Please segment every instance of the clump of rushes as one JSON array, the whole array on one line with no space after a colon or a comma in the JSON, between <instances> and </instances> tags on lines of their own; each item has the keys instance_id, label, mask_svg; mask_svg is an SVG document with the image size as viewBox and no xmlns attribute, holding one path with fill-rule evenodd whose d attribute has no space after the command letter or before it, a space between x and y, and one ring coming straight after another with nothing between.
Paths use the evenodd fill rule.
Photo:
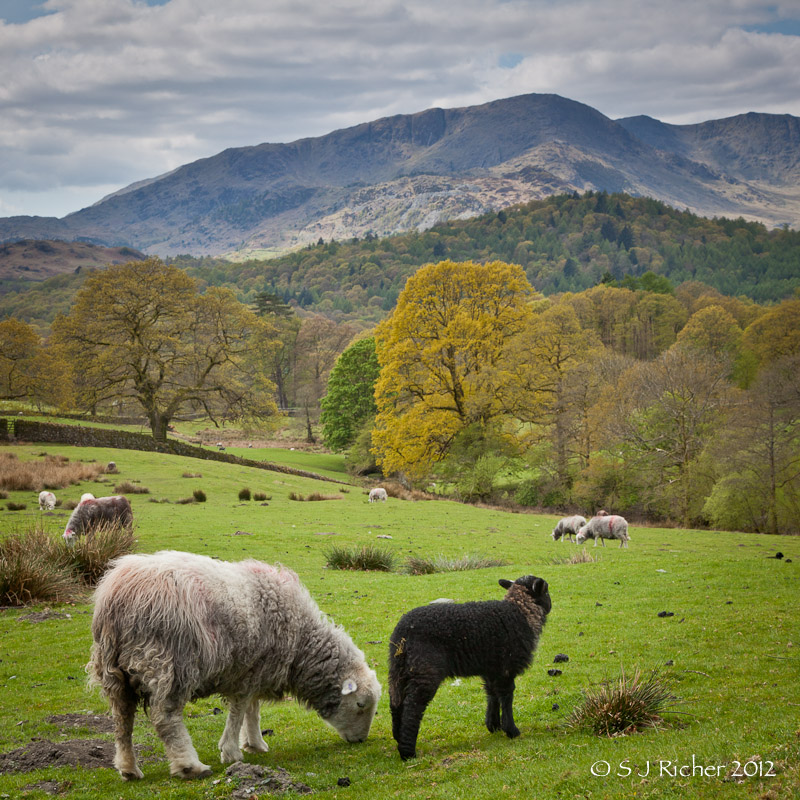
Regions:
<instances>
[{"instance_id":1,"label":"clump of rushes","mask_svg":"<svg viewBox=\"0 0 800 800\"><path fill-rule=\"evenodd\" d=\"M380 571L390 572L394 569L395 557L392 551L369 545L358 547L350 548L333 546L326 554L326 566L332 569L347 570Z\"/></svg>"},{"instance_id":2,"label":"clump of rushes","mask_svg":"<svg viewBox=\"0 0 800 800\"><path fill-rule=\"evenodd\" d=\"M307 496L291 491L288 496L290 500L303 502L308 501L314 502L312 501L336 500L343 499L341 495L325 495L318 492L313 492Z\"/></svg>"},{"instance_id":3,"label":"clump of rushes","mask_svg":"<svg viewBox=\"0 0 800 800\"><path fill-rule=\"evenodd\" d=\"M130 481L124 481L114 486L114 492L117 494L149 494L149 489L135 484Z\"/></svg>"},{"instance_id":4,"label":"clump of rushes","mask_svg":"<svg viewBox=\"0 0 800 800\"><path fill-rule=\"evenodd\" d=\"M201 489L195 489L193 492L193 499L198 503L202 502L206 502L207 498L205 492Z\"/></svg>"},{"instance_id":5,"label":"clump of rushes","mask_svg":"<svg viewBox=\"0 0 800 800\"><path fill-rule=\"evenodd\" d=\"M18 511L25 510L27 507L25 503L7 502L7 510L12 511Z\"/></svg>"},{"instance_id":6,"label":"clump of rushes","mask_svg":"<svg viewBox=\"0 0 800 800\"><path fill-rule=\"evenodd\" d=\"M599 560L599 556L592 556L585 548L580 551L573 552L570 556L556 556L551 559L550 563L556 565L569 564L573 565L583 563L594 563Z\"/></svg>"},{"instance_id":7,"label":"clump of rushes","mask_svg":"<svg viewBox=\"0 0 800 800\"><path fill-rule=\"evenodd\" d=\"M404 568L405 572L412 575L424 575L442 572L464 571L494 567L505 566L508 562L502 560L476 555L466 555L459 557L448 557L441 555L433 558L428 558L412 556L407 559Z\"/></svg>"},{"instance_id":8,"label":"clump of rushes","mask_svg":"<svg viewBox=\"0 0 800 800\"><path fill-rule=\"evenodd\" d=\"M13 606L35 603L69 602L78 598L81 592L70 569L58 561L56 544L51 537L39 528L25 532L13 534L0 541L0 604Z\"/></svg>"},{"instance_id":9,"label":"clump of rushes","mask_svg":"<svg viewBox=\"0 0 800 800\"><path fill-rule=\"evenodd\" d=\"M70 569L85 585L94 586L106 571L111 560L134 551L136 542L132 531L117 524L106 524L96 529L91 535L79 537L73 544L59 543L59 554L60 563Z\"/></svg>"},{"instance_id":10,"label":"clump of rushes","mask_svg":"<svg viewBox=\"0 0 800 800\"><path fill-rule=\"evenodd\" d=\"M673 709L678 701L664 677L655 669L646 676L637 668L631 677L624 673L615 681L607 681L594 688L584 691L584 701L573 710L566 722L568 728L587 728L599 736L617 736L637 732L647 728L660 728L669 725L662 716L666 713L680 713Z\"/></svg>"},{"instance_id":11,"label":"clump of rushes","mask_svg":"<svg viewBox=\"0 0 800 800\"><path fill-rule=\"evenodd\" d=\"M258 502L263 502L272 499L266 493L260 492L256 492L253 496L254 500Z\"/></svg>"},{"instance_id":12,"label":"clump of rushes","mask_svg":"<svg viewBox=\"0 0 800 800\"><path fill-rule=\"evenodd\" d=\"M242 501L250 501L252 496L250 488L244 488L240 489L238 495L238 499Z\"/></svg>"}]
</instances>

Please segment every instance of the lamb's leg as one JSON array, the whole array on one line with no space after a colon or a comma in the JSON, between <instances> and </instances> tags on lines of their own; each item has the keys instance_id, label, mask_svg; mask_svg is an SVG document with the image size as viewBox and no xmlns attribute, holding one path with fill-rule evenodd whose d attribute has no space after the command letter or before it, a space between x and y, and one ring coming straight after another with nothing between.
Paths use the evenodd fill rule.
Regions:
<instances>
[{"instance_id":1,"label":"lamb's leg","mask_svg":"<svg viewBox=\"0 0 800 800\"><path fill-rule=\"evenodd\" d=\"M114 765L124 780L136 780L143 778L143 773L137 764L132 738L136 707L136 698L127 696L115 697L109 695L109 699L114 722L115 736L115 752Z\"/></svg>"},{"instance_id":2,"label":"lamb's leg","mask_svg":"<svg viewBox=\"0 0 800 800\"><path fill-rule=\"evenodd\" d=\"M173 776L188 778L209 777L212 773L211 768L200 761L184 723L182 715L183 709L183 703L178 704L170 703L162 703L151 706L151 720L159 736L163 742L167 756L170 762L170 771Z\"/></svg>"},{"instance_id":3,"label":"lamb's leg","mask_svg":"<svg viewBox=\"0 0 800 800\"><path fill-rule=\"evenodd\" d=\"M263 753L268 752L268 746L262 736L260 726L260 703L257 697L252 697L246 707L239 741L243 750L253 753Z\"/></svg>"},{"instance_id":4,"label":"lamb's leg","mask_svg":"<svg viewBox=\"0 0 800 800\"><path fill-rule=\"evenodd\" d=\"M245 697L226 697L229 703L229 710L224 729L218 744L220 755L220 759L223 764L232 763L243 760L243 755L239 745L243 719L244 719L249 698Z\"/></svg>"},{"instance_id":5,"label":"lamb's leg","mask_svg":"<svg viewBox=\"0 0 800 800\"><path fill-rule=\"evenodd\" d=\"M488 680L484 678L484 687L487 699L487 705L485 717L485 724L489 732L493 733L501 729L500 706L500 700L495 685Z\"/></svg>"},{"instance_id":6,"label":"lamb's leg","mask_svg":"<svg viewBox=\"0 0 800 800\"><path fill-rule=\"evenodd\" d=\"M497 688L501 712L501 728L509 738L514 738L520 735L520 731L515 725L513 717L513 700L515 688L515 683L512 678L509 682L498 686Z\"/></svg>"},{"instance_id":7,"label":"lamb's leg","mask_svg":"<svg viewBox=\"0 0 800 800\"><path fill-rule=\"evenodd\" d=\"M400 713L399 734L396 738L400 755L403 760L416 757L416 743L421 722L426 708L435 695L441 681L433 683L419 683L410 685L407 689Z\"/></svg>"}]
</instances>

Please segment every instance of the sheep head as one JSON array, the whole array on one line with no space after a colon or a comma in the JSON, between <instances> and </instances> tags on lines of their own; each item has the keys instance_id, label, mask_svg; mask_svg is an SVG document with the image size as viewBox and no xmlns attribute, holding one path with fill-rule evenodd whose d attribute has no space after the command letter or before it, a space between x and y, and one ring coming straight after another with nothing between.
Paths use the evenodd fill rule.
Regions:
<instances>
[{"instance_id":1,"label":"sheep head","mask_svg":"<svg viewBox=\"0 0 800 800\"><path fill-rule=\"evenodd\" d=\"M552 605L547 582L543 579L532 575L528 575L519 578L514 582L504 579L498 581L500 586L507 590L514 588L518 592L520 591L519 587L532 598L535 603L547 614L550 612Z\"/></svg>"}]
</instances>

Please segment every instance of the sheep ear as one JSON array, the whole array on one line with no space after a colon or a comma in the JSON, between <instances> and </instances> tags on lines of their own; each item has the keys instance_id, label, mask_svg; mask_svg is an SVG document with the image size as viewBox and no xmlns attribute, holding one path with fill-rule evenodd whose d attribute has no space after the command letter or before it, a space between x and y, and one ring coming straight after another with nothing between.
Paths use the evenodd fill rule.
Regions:
<instances>
[{"instance_id":1,"label":"sheep ear","mask_svg":"<svg viewBox=\"0 0 800 800\"><path fill-rule=\"evenodd\" d=\"M532 589L533 595L538 596L548 591L548 586L545 580L538 577L534 582Z\"/></svg>"},{"instance_id":2,"label":"sheep ear","mask_svg":"<svg viewBox=\"0 0 800 800\"><path fill-rule=\"evenodd\" d=\"M354 680L350 679L346 679L342 687L341 691L342 695L347 695L353 693L357 691L357 684Z\"/></svg>"},{"instance_id":3,"label":"sheep ear","mask_svg":"<svg viewBox=\"0 0 800 800\"><path fill-rule=\"evenodd\" d=\"M506 579L499 579L498 583L501 587L505 589L509 589L513 584L514 583Z\"/></svg>"}]
</instances>

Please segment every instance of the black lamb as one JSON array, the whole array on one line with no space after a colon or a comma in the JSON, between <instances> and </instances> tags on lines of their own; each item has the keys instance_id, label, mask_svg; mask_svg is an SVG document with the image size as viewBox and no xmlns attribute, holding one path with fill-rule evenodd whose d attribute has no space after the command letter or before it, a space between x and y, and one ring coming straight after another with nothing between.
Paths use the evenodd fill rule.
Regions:
<instances>
[{"instance_id":1,"label":"black lamb","mask_svg":"<svg viewBox=\"0 0 800 800\"><path fill-rule=\"evenodd\" d=\"M415 757L418 732L425 710L444 678L479 676L483 679L487 700L485 723L490 733L502 729L510 739L520 734L514 722L512 709L516 678L529 667L551 604L547 581L529 574L512 582L501 578L499 584L508 591L502 600L454 604L444 603L418 607L406 613L399 621L390 639L389 654L389 688L393 733L402 760Z\"/></svg>"}]
</instances>

